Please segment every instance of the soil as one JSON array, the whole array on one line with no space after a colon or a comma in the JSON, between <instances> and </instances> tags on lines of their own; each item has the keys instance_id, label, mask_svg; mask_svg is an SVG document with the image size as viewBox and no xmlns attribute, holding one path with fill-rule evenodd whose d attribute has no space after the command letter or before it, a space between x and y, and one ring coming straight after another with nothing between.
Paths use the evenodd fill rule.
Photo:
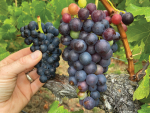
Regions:
<instances>
[{"instance_id":1,"label":"soil","mask_svg":"<svg viewBox=\"0 0 150 113\"><path fill-rule=\"evenodd\" d=\"M50 105L55 101L55 96L52 92L45 88L40 88L40 89L31 99L31 100L23 110L24 111L27 113L48 113L49 109L50 109ZM79 99L77 98L69 99L65 97L63 100L62 104L59 104L59 106L64 106L65 109L68 109L68 111L80 111L78 110L83 109L84 111L84 113L106 113L103 110L97 107L96 107L92 110L88 110L84 109L84 107L79 104ZM111 60L111 64L115 65L114 66L108 69L108 74L112 73L116 74L123 73L127 73L126 69L128 65L121 61L116 60L112 59ZM60 57L60 65L57 69L56 73L60 75L61 76L63 74L67 76L68 76L67 70L68 68L69 67L67 62L62 59L62 57ZM60 47L63 51L64 49L66 47L60 44ZM21 111L20 113L22 113Z\"/></svg>"}]
</instances>

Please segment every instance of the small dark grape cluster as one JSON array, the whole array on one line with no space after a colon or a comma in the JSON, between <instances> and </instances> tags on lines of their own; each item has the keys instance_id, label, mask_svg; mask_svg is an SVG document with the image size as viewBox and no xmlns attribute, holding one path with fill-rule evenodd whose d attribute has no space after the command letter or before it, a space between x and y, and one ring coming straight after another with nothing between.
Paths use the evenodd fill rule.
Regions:
<instances>
[{"instance_id":1,"label":"small dark grape cluster","mask_svg":"<svg viewBox=\"0 0 150 113\"><path fill-rule=\"evenodd\" d=\"M32 42L33 44L30 48L31 51L33 52L37 50L40 50L42 53L42 58L40 62L36 65L35 64L35 68L37 68L37 72L39 76L40 74L40 81L43 83L47 82L47 80L52 79L55 77L56 68L59 66L59 62L61 53L61 50L59 48L59 44L60 42L58 37L56 37L59 33L58 29L55 28L52 23L48 22L44 25L44 23L41 23L41 28L42 26L43 33L42 33L36 30L40 29L39 28L38 24L34 21L32 21L27 25L25 26L20 28L21 36L26 39L24 40L25 44L30 45Z\"/></svg>"},{"instance_id":2,"label":"small dark grape cluster","mask_svg":"<svg viewBox=\"0 0 150 113\"><path fill-rule=\"evenodd\" d=\"M107 89L105 73L106 73L110 64L113 53L117 51L118 47L116 42L120 39L120 34L114 30L112 26L109 25L109 21L105 18L108 16L106 11L98 10L96 10L96 5L92 3L90 3L85 7L87 8L83 8L79 9L78 14L78 18L74 17L75 18L71 18L70 12L76 12L77 8L75 10L71 9L69 4L69 7L67 8L72 10L68 13L70 14L65 13L62 15L62 19L60 22L59 31L61 35L62 33L61 39L61 43L66 46L67 46L63 52L62 55L63 60L68 61L69 69L68 67L69 79L69 83L72 85L76 85L78 89L77 93L79 100L80 104L84 106L84 108L90 110L99 105L100 99L100 95L101 93L106 91ZM74 5L76 4L71 4L71 6L78 7ZM61 11L64 12L64 9Z\"/></svg>"}]
</instances>

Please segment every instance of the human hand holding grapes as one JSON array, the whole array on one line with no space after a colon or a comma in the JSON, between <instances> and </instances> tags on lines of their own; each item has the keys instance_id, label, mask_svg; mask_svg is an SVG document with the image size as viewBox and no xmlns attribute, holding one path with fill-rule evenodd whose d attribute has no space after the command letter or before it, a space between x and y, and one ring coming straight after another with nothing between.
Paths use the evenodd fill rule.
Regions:
<instances>
[{"instance_id":1,"label":"human hand holding grapes","mask_svg":"<svg viewBox=\"0 0 150 113\"><path fill-rule=\"evenodd\" d=\"M43 86L44 84L39 81L39 76L36 72L36 70L33 70L34 66L40 61L42 57L42 53L39 51L35 51L33 54L30 50L30 48L25 48L5 58L4 60L0 61L0 109L1 113L17 113L21 111L27 104L30 100L33 95L39 90L39 88ZM27 78L25 73L29 72L30 70L31 72L29 73L30 77L35 81L31 83L30 82ZM31 71L32 69L33 71Z\"/></svg>"}]
</instances>

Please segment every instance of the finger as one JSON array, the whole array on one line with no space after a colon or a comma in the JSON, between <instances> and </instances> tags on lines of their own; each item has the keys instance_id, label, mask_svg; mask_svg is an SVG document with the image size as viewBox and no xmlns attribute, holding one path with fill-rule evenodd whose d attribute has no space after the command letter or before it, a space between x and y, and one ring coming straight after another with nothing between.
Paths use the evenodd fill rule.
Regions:
<instances>
[{"instance_id":1,"label":"finger","mask_svg":"<svg viewBox=\"0 0 150 113\"><path fill-rule=\"evenodd\" d=\"M10 55L4 59L0 62L0 67L7 65L17 60L22 57L23 57L32 53L30 50L30 47L23 49Z\"/></svg>"},{"instance_id":2,"label":"finger","mask_svg":"<svg viewBox=\"0 0 150 113\"><path fill-rule=\"evenodd\" d=\"M41 51L38 50L34 52L29 55L22 57L18 60L12 63L1 68L1 75L8 75L4 77L8 77L6 78L10 77L11 78L16 76L18 74L30 68L35 66L41 59L42 58L42 54Z\"/></svg>"},{"instance_id":3,"label":"finger","mask_svg":"<svg viewBox=\"0 0 150 113\"><path fill-rule=\"evenodd\" d=\"M29 73L27 72L33 71L34 67L32 67L24 71L24 73Z\"/></svg>"},{"instance_id":4,"label":"finger","mask_svg":"<svg viewBox=\"0 0 150 113\"><path fill-rule=\"evenodd\" d=\"M32 71L28 74L32 79L33 80L35 80L40 77L37 73L37 69L36 69Z\"/></svg>"},{"instance_id":5,"label":"finger","mask_svg":"<svg viewBox=\"0 0 150 113\"><path fill-rule=\"evenodd\" d=\"M31 88L33 95L32 96L46 83L41 83L38 77L34 82L31 83Z\"/></svg>"}]
</instances>

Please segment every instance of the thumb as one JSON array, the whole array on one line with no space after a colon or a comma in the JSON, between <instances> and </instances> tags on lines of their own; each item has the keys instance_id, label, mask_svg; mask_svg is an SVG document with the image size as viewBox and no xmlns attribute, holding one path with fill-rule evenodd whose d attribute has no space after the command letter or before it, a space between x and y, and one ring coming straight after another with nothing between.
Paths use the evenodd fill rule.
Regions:
<instances>
[{"instance_id":1,"label":"thumb","mask_svg":"<svg viewBox=\"0 0 150 113\"><path fill-rule=\"evenodd\" d=\"M2 70L6 76L6 72L7 74L7 76L12 77L14 77L18 74L28 69L28 68L32 68L33 67L41 60L42 56L42 55L41 51L38 50L26 56L22 57L16 61L6 66L4 66Z\"/></svg>"}]
</instances>

